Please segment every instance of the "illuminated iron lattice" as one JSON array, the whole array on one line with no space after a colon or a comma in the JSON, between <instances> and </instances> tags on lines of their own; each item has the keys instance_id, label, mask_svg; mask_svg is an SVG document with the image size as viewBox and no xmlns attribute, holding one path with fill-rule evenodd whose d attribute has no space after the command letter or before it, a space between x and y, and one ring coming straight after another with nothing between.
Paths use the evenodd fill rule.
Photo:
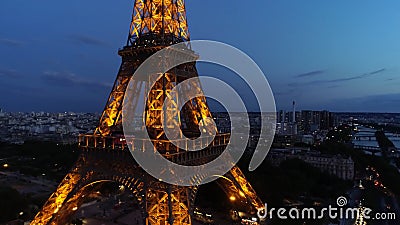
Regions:
<instances>
[{"instance_id":1,"label":"illuminated iron lattice","mask_svg":"<svg viewBox=\"0 0 400 225\"><path fill-rule=\"evenodd\" d=\"M126 187L140 203L143 219L142 224L151 225L190 225L194 209L193 205L198 188L198 184L207 175L199 175L191 187L183 187L170 185L155 179L146 173L134 160L130 153L123 136L122 121L122 104L128 84L137 68L150 56L161 49L176 43L185 42L189 40L184 0L135 0L134 8L127 45L119 51L122 61L116 80L101 117L97 128L93 134L79 136L79 145L82 150L81 156L71 171L64 179L31 223L32 225L63 224L69 221L88 195L98 189L104 182L115 182ZM178 92L187 93L187 89L194 89L201 92L201 87L199 83L184 84L175 94L172 90L180 83L189 78L198 77L195 63L188 63L179 66L164 74L160 74L160 78L153 87L149 87L149 81L143 80L135 80L131 82L134 92L132 102L134 109L141 101L146 104L144 115L146 127L141 129L147 129L158 151L171 161L185 165L198 165L214 159L222 153L229 141L229 134L218 134L214 140L206 149L195 152L186 152L176 148L164 135L161 117L167 118L167 124L181 128L187 137L197 137L199 133L199 120L212 117L204 97L195 98L184 105L182 112L178 108L178 102L173 102L174 107L169 108L164 116L162 112L162 106L167 95L178 101ZM238 167L234 167L229 173L217 181L231 200L239 205L246 205L248 211L253 213L263 205L261 201ZM150 94L145 101L141 100L140 93L142 89L150 90ZM181 118L177 123L173 118Z\"/></svg>"},{"instance_id":2,"label":"illuminated iron lattice","mask_svg":"<svg viewBox=\"0 0 400 225\"><path fill-rule=\"evenodd\" d=\"M179 38L183 41L189 40L189 37L184 0L136 0L135 2L133 16L130 28L130 34L129 39L131 40L140 37L144 34L153 33L161 35L169 34Z\"/></svg>"}]
</instances>

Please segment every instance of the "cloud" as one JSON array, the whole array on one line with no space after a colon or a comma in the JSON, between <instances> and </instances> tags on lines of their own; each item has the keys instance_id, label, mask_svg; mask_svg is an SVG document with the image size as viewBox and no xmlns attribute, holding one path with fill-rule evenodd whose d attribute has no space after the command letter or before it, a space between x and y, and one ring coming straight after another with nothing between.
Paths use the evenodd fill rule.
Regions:
<instances>
[{"instance_id":1,"label":"cloud","mask_svg":"<svg viewBox=\"0 0 400 225\"><path fill-rule=\"evenodd\" d=\"M16 70L12 69L4 69L0 68L0 77L16 78L21 76L20 75Z\"/></svg>"},{"instance_id":2,"label":"cloud","mask_svg":"<svg viewBox=\"0 0 400 225\"><path fill-rule=\"evenodd\" d=\"M88 36L80 34L75 34L77 35L70 35L70 37L69 37L74 43L87 45L100 46L110 46L110 44L102 40L97 39L93 37Z\"/></svg>"},{"instance_id":3,"label":"cloud","mask_svg":"<svg viewBox=\"0 0 400 225\"><path fill-rule=\"evenodd\" d=\"M72 73L62 72L46 71L48 72L44 72L42 77L45 81L55 85L66 87L74 86L78 86L88 88L98 88L102 89L107 88L111 88L113 84L109 83L103 82L84 79L81 78Z\"/></svg>"},{"instance_id":4,"label":"cloud","mask_svg":"<svg viewBox=\"0 0 400 225\"><path fill-rule=\"evenodd\" d=\"M295 77L300 78L309 77L323 74L326 71L320 70L315 70L317 71L313 71L309 72L296 75L295 76Z\"/></svg>"},{"instance_id":5,"label":"cloud","mask_svg":"<svg viewBox=\"0 0 400 225\"><path fill-rule=\"evenodd\" d=\"M400 93L391 93L389 94L383 94L352 98L334 100L328 103L327 102L327 107L333 109L337 111L356 112L400 112Z\"/></svg>"},{"instance_id":6,"label":"cloud","mask_svg":"<svg viewBox=\"0 0 400 225\"><path fill-rule=\"evenodd\" d=\"M323 81L326 82L331 83L347 81L354 80L356 80L370 77L371 76L379 74L386 71L385 67L384 69L377 70L372 72L366 73L359 75L346 78L336 79Z\"/></svg>"},{"instance_id":7,"label":"cloud","mask_svg":"<svg viewBox=\"0 0 400 225\"><path fill-rule=\"evenodd\" d=\"M327 87L328 89L332 89L342 87L341 85L332 85Z\"/></svg>"},{"instance_id":8,"label":"cloud","mask_svg":"<svg viewBox=\"0 0 400 225\"><path fill-rule=\"evenodd\" d=\"M380 74L386 71L386 69L385 68L359 75L342 78L326 80L316 80L308 82L300 83L296 82L292 83L289 83L288 86L293 87L304 86L309 85L324 84L328 84L345 82L355 80L363 79L368 78L375 75Z\"/></svg>"},{"instance_id":9,"label":"cloud","mask_svg":"<svg viewBox=\"0 0 400 225\"><path fill-rule=\"evenodd\" d=\"M18 40L4 38L0 38L0 44L6 45L12 47L17 47L21 46L25 44L26 43Z\"/></svg>"},{"instance_id":10,"label":"cloud","mask_svg":"<svg viewBox=\"0 0 400 225\"><path fill-rule=\"evenodd\" d=\"M376 71L374 71L369 73L369 75L373 75L381 73L387 70L384 68Z\"/></svg>"}]
</instances>

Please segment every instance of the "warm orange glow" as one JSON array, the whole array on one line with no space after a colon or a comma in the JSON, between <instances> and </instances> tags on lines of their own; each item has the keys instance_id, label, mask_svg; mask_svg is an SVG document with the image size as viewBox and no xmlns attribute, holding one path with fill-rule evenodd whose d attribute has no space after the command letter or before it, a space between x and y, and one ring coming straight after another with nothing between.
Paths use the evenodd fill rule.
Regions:
<instances>
[{"instance_id":1,"label":"warm orange glow","mask_svg":"<svg viewBox=\"0 0 400 225\"><path fill-rule=\"evenodd\" d=\"M187 28L186 12L184 0L151 0L153 1L135 0L134 12L130 28L130 33L132 37L140 37L140 35L146 34L151 32L161 34L161 33L168 34L172 34L177 37L181 37L186 40L189 40L188 27Z\"/></svg>"},{"instance_id":2,"label":"warm orange glow","mask_svg":"<svg viewBox=\"0 0 400 225\"><path fill-rule=\"evenodd\" d=\"M149 224L164 224L159 221L167 221L169 217L169 194L162 190L157 190L151 189L149 191L149 197L147 198L148 206L147 210L149 215L148 220ZM189 212L187 196L189 190L184 187L177 187L171 194L170 196L173 214L174 214L174 224L179 225L191 225L191 220Z\"/></svg>"},{"instance_id":3,"label":"warm orange glow","mask_svg":"<svg viewBox=\"0 0 400 225\"><path fill-rule=\"evenodd\" d=\"M129 77L121 77L119 76L116 81L114 85L113 90L111 94L104 110L101 117L99 125L95 133L100 135L105 136L109 135L111 131L110 128L117 125L121 123L121 108L123 101L125 91L130 79Z\"/></svg>"},{"instance_id":4,"label":"warm orange glow","mask_svg":"<svg viewBox=\"0 0 400 225\"><path fill-rule=\"evenodd\" d=\"M52 195L49 199L45 204L40 212L39 212L31 223L33 225L42 225L49 224L49 222L52 218L54 214L57 214L67 199L68 196L81 178L79 174L77 173L69 173L64 179L58 187L56 192L52 194Z\"/></svg>"},{"instance_id":5,"label":"warm orange glow","mask_svg":"<svg viewBox=\"0 0 400 225\"><path fill-rule=\"evenodd\" d=\"M32 225L65 224L70 213L78 210L90 191L98 191L91 188L94 184L109 181L117 182L120 186L120 190L130 190L139 202L145 202L144 209L146 216L146 224L159 225L168 223L173 217L173 225L191 225L191 213L199 181L193 181L193 187L183 187L165 184L161 179L157 180L150 177L147 172L135 165L135 169L124 159L120 161L121 154L110 156L116 152L108 150L117 150L126 151L128 138L122 138L122 106L128 85L132 85L132 101L129 101L134 109L140 103L145 105L143 114L134 116L143 116L145 126L138 129L147 129L156 147L148 149L155 151L162 151L176 161L186 163L191 160L203 160L208 157L213 157L221 153L230 140L230 134L218 134L215 124L210 119L212 115L208 107L205 97L197 97L189 101L181 111L178 93L190 90L195 93L203 93L199 79L182 86L175 91L178 84L197 75L195 63L188 63L180 66L164 74L160 74L155 84L151 88L149 80L135 80L130 83L131 77L147 56L162 48L166 47L164 42L157 46L158 40L165 41L167 37L172 37L170 44L189 40L184 0L135 0L134 11L130 31L130 39L140 41L132 42L119 52L123 59L118 75L95 132L89 135L79 135L79 145L82 150L86 150L81 156L74 168L64 179L31 223ZM164 135L164 123L169 128L183 128L190 133L197 134L200 128L202 133L217 134L215 139L205 150L188 157L180 157L188 155L172 144ZM223 189L231 202L247 202L241 200L249 200L253 207L257 209L264 206L238 167L234 167L226 176L220 176L228 185ZM145 148L143 140L137 137L133 143ZM163 105L168 97L171 101L171 105L164 112ZM105 155L91 160L91 154L96 151ZM206 138L199 138L199 142L205 142ZM144 93L149 92L148 96L140 96ZM200 180L205 178L200 176L196 179ZM143 39L145 44L139 45ZM110 158L116 161L110 163ZM10 166L4 164L4 169ZM153 65L162 67L166 65ZM109 168L110 164L114 166Z\"/></svg>"},{"instance_id":6,"label":"warm orange glow","mask_svg":"<svg viewBox=\"0 0 400 225\"><path fill-rule=\"evenodd\" d=\"M255 209L260 209L264 208L264 204L263 203L259 198L254 190L250 184L246 179L244 175L240 169L236 166L233 168L232 168L230 172L236 181L239 185L241 190L242 190L244 195L248 198Z\"/></svg>"}]
</instances>

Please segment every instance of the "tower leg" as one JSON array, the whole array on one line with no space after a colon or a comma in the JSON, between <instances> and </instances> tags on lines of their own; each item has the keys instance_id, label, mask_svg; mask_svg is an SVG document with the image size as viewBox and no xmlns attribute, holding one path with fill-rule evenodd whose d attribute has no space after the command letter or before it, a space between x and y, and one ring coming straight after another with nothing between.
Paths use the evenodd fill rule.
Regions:
<instances>
[{"instance_id":1,"label":"tower leg","mask_svg":"<svg viewBox=\"0 0 400 225\"><path fill-rule=\"evenodd\" d=\"M137 199L140 203L144 196L143 189L144 183L142 178L148 174L134 166L133 161L125 155L117 154L109 154L109 158L119 162L118 164L111 163L107 160L100 158L102 154L97 152L89 154L82 154L73 168L62 181L55 192L51 196L31 223L33 225L58 225L67 223L91 193L96 192L104 183L111 182L117 183L126 187ZM139 205L143 210L145 206Z\"/></svg>"},{"instance_id":2,"label":"tower leg","mask_svg":"<svg viewBox=\"0 0 400 225\"><path fill-rule=\"evenodd\" d=\"M69 195L74 191L78 183L82 177L82 167L83 158L81 157L78 162L74 168L71 172L67 174L60 184L57 189L50 197L43 207L41 211L36 215L34 219L31 223L33 225L55 224L50 222L56 214L57 215L67 200Z\"/></svg>"},{"instance_id":3,"label":"tower leg","mask_svg":"<svg viewBox=\"0 0 400 225\"><path fill-rule=\"evenodd\" d=\"M146 210L147 212L146 225L191 225L191 216L190 214L191 204L193 204L191 197L191 187L181 187L168 185L161 182L153 182L146 192Z\"/></svg>"},{"instance_id":4,"label":"tower leg","mask_svg":"<svg viewBox=\"0 0 400 225\"><path fill-rule=\"evenodd\" d=\"M257 213L257 210L265 208L263 203L247 180L242 172L239 167L235 166L222 178L218 180L218 183L227 195L230 200L235 205L241 207L245 207L247 211L253 214Z\"/></svg>"}]
</instances>

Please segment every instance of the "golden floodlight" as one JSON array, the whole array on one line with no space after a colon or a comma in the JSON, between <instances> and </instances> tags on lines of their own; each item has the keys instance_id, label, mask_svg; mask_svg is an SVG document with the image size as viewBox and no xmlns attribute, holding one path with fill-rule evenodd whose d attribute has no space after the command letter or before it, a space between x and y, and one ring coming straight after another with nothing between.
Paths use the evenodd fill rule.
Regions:
<instances>
[{"instance_id":1,"label":"golden floodlight","mask_svg":"<svg viewBox=\"0 0 400 225\"><path fill-rule=\"evenodd\" d=\"M192 186L182 186L167 184L164 180L151 177L132 157L128 143L137 151L154 151L176 163L188 166L201 165L221 155L229 142L230 133L220 134L215 126L205 126L214 123L207 118L213 118L205 97L201 94L182 104L181 96L190 90L194 93L203 93L200 82L184 82L191 78L197 78L198 74L195 62L182 64L158 76L156 81L151 83L152 75L137 80L133 75L148 58L160 50L179 43L187 43L184 51L190 59L198 57L187 42L190 40L187 24L185 4L184 0L135 0L129 34L126 46L117 53L123 58L118 74L96 129L93 133L79 135L79 146L82 152L73 168L66 176L30 224L35 225L66 224L92 193L100 193L98 187L105 182L115 182L123 190L129 191L140 205L143 215L148 215L139 223L150 225L191 225L195 199L200 184L209 174L200 174L193 178ZM221 178L221 186L231 202L238 201L236 196L246 199L253 211L263 206L261 201L238 167L236 166ZM199 151L185 151L175 146L164 132L164 124L170 128L178 128L182 133L178 140L184 136L195 139L203 133L216 134L215 138L210 145ZM129 107L144 110L134 115L128 122L133 124L140 120L142 125L133 128L147 131L153 145L149 147L142 137L125 137L122 121L124 98L131 95ZM165 65L161 62L155 63L154 68L161 70ZM164 111L163 106L167 99L171 99L171 105ZM164 172L174 174L173 170ZM146 97L144 93L150 93ZM4 168L9 166L4 164Z\"/></svg>"}]
</instances>

